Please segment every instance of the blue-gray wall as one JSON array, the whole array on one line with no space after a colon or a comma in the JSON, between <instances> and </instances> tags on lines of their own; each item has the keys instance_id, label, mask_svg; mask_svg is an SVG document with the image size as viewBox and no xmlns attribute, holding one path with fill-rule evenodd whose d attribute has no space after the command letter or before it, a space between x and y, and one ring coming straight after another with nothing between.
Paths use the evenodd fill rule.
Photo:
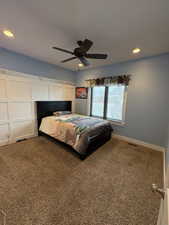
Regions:
<instances>
[{"instance_id":1,"label":"blue-gray wall","mask_svg":"<svg viewBox=\"0 0 169 225\"><path fill-rule=\"evenodd\" d=\"M138 60L115 64L108 66L99 67L95 69L90 69L78 72L78 73L70 71L54 65L37 60L27 56L6 50L7 49L0 48L0 68L12 70L19 72L41 76L74 83L77 82L77 86L85 86L85 79L116 75L127 73L132 74L132 80L129 86L128 93L126 120L126 124L124 127L116 126L114 131L118 134L134 138L154 144L160 145L166 147L167 132L169 121L169 106L168 102L169 92L169 54L165 54L153 57L146 58ZM87 114L87 100L77 100L76 108L78 113Z\"/></svg>"},{"instance_id":2,"label":"blue-gray wall","mask_svg":"<svg viewBox=\"0 0 169 225\"><path fill-rule=\"evenodd\" d=\"M126 123L124 127L116 126L115 129L115 133L133 138L157 145L166 147L166 142L168 125L169 117L169 54L165 54L157 56L151 57L138 60L115 64L107 66L99 67L95 69L90 69L78 72L77 75L77 86L85 86L85 79L124 74L132 74L132 80L129 86L128 91L127 107L126 116ZM87 106L86 100L77 100L77 104L76 111L83 114L87 114Z\"/></svg>"},{"instance_id":3,"label":"blue-gray wall","mask_svg":"<svg viewBox=\"0 0 169 225\"><path fill-rule=\"evenodd\" d=\"M3 48L0 48L0 68L2 68L19 72L24 73L46 77L64 81L72 82L75 83L75 74L73 71L67 70L55 65L40 61L30 57L20 54L7 50Z\"/></svg>"}]
</instances>

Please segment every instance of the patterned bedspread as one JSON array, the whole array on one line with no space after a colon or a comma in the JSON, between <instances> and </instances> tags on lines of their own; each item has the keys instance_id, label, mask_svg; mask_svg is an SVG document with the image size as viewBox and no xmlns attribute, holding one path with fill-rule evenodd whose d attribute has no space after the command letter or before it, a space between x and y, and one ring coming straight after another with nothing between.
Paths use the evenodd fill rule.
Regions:
<instances>
[{"instance_id":1,"label":"patterned bedspread","mask_svg":"<svg viewBox=\"0 0 169 225\"><path fill-rule=\"evenodd\" d=\"M65 115L57 117L56 116L52 116L43 118L39 130L55 138L72 146L74 149L80 153L85 153L85 151L90 140L93 136L99 135L103 130L112 129L111 124L107 121L105 120L92 117L84 116L76 114L68 114L70 115Z\"/></svg>"}]
</instances>

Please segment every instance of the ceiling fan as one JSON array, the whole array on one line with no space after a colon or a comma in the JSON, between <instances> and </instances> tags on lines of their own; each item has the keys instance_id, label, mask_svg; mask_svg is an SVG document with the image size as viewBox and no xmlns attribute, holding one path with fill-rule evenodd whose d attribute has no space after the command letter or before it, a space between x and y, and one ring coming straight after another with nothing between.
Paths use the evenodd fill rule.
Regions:
<instances>
[{"instance_id":1,"label":"ceiling fan","mask_svg":"<svg viewBox=\"0 0 169 225\"><path fill-rule=\"evenodd\" d=\"M105 59L107 58L107 54L93 54L95 53L89 54L87 53L90 48L92 47L93 43L91 40L86 39L83 41L77 41L77 45L78 43L79 47L75 48L74 51L71 51L57 47L54 47L52 48L60 51L65 52L69 54L73 55L73 57L66 59L60 62L64 63L75 59L78 58L84 66L86 66L90 65L89 61L85 58L98 59Z\"/></svg>"}]
</instances>

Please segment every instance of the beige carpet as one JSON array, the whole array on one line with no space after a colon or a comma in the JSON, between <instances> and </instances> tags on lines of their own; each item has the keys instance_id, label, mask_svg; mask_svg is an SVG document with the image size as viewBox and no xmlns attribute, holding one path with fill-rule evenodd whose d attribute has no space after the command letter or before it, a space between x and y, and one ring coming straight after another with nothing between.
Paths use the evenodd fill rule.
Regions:
<instances>
[{"instance_id":1,"label":"beige carpet","mask_svg":"<svg viewBox=\"0 0 169 225\"><path fill-rule=\"evenodd\" d=\"M7 213L7 225L152 225L156 224L160 200L159 196L151 192L151 184L156 183L162 186L162 154L142 147L136 147L120 141L112 140L107 143L85 160L81 161L71 153L64 150L67 148L61 144L56 144L43 137L38 137L26 141L14 144L8 146L0 147L0 208Z\"/></svg>"}]
</instances>

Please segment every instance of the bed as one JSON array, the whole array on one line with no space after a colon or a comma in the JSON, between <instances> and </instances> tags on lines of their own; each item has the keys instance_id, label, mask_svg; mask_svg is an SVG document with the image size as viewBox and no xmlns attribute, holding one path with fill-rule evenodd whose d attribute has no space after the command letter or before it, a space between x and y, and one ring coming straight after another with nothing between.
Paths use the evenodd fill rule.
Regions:
<instances>
[{"instance_id":1,"label":"bed","mask_svg":"<svg viewBox=\"0 0 169 225\"><path fill-rule=\"evenodd\" d=\"M108 121L97 118L86 116L78 115L80 114L67 113L64 115L53 115L53 112L63 111L67 111L71 112L71 101L41 101L37 103L37 111L38 127L39 135L44 135L53 139L67 144L78 154L81 159L83 159L99 147L105 143L111 138L111 134L113 130L111 125Z\"/></svg>"}]
</instances>

